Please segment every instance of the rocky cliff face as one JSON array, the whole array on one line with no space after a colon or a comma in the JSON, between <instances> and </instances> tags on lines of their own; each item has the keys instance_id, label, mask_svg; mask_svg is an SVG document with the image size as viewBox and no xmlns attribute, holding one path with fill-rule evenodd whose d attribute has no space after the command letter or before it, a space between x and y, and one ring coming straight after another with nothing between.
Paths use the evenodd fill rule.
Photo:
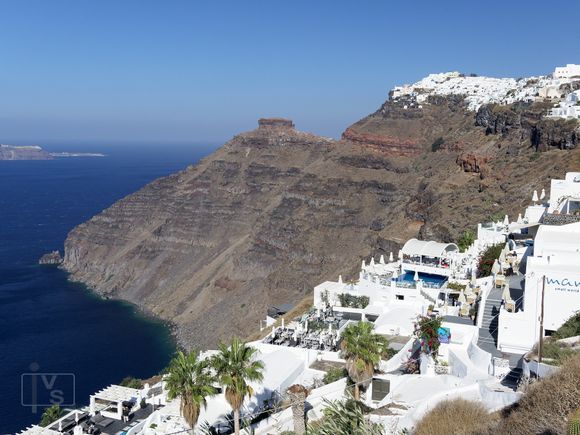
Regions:
<instances>
[{"instance_id":1,"label":"rocky cliff face","mask_svg":"<svg viewBox=\"0 0 580 435\"><path fill-rule=\"evenodd\" d=\"M64 265L73 279L85 282L99 293L129 300L178 325L180 341L187 346L208 346L232 334L245 335L255 331L268 306L283 303L294 303L311 294L313 285L350 271L354 274L361 258L396 250L407 238L416 236L447 241L455 240L464 229L486 219L507 213L512 215L529 202L532 190L548 186L550 177L562 176L566 170L580 170L579 147L535 146L533 128L541 128L542 119L532 124L530 111L503 117L494 112L466 112L462 98L430 96L428 103L406 108L404 102L387 101L378 111L349 127L339 142L295 130L291 121L261 119L257 130L238 135L200 163L174 175L154 181L73 230L66 239Z\"/></svg>"},{"instance_id":2,"label":"rocky cliff face","mask_svg":"<svg viewBox=\"0 0 580 435\"><path fill-rule=\"evenodd\" d=\"M237 136L196 166L149 184L73 230L66 240L64 266L75 280L83 281L102 294L129 300L178 325L180 342L187 345L213 345L218 338L255 331L268 306L286 302L295 303L312 292L312 286L323 279L335 278L374 250L393 249L381 231L404 214L403 205L412 189L398 187L401 170L380 157L361 155L358 147L297 131L290 125L272 124L264 120L258 129Z\"/></svg>"},{"instance_id":3,"label":"rocky cliff face","mask_svg":"<svg viewBox=\"0 0 580 435\"><path fill-rule=\"evenodd\" d=\"M485 128L486 134L519 136L519 140L525 141L529 140L529 144L537 151L546 151L552 148L565 149L572 149L577 147L580 142L580 124L575 120L551 119L543 116L551 105L547 103L520 103L506 106L494 105L485 105L480 108L475 117L475 125Z\"/></svg>"}]
</instances>

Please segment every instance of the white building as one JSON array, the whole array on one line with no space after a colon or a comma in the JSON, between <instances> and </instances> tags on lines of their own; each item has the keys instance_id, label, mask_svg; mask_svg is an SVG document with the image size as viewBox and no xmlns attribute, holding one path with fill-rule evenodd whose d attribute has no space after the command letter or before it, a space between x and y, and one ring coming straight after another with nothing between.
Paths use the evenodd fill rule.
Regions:
<instances>
[{"instance_id":1,"label":"white building","mask_svg":"<svg viewBox=\"0 0 580 435\"><path fill-rule=\"evenodd\" d=\"M529 351L540 338L540 321L543 312L543 331L546 336L557 329L569 318L580 310L580 173L568 173L564 180L552 180L549 203L544 205L536 205L529 207L531 215L538 216L540 221L530 254L526 256L525 283L522 305L522 309L515 312L509 312L505 309L500 309L497 345L500 351L521 353Z\"/></svg>"},{"instance_id":2,"label":"white building","mask_svg":"<svg viewBox=\"0 0 580 435\"><path fill-rule=\"evenodd\" d=\"M363 261L358 281L354 282L344 282L340 276L338 282L327 281L314 288L314 306L319 309L324 309L329 305L346 318L358 320L363 318L376 320L376 325L380 327L385 334L408 335L412 330L413 321L418 314L425 314L431 305L434 310L444 310L448 314L457 314L458 307L445 306L447 291L446 285L449 279L467 279L466 263L459 260L465 256L460 254L456 244L412 239L405 243L398 255L398 260L394 261L392 253L388 263L381 257L377 263L373 257L368 265ZM365 308L345 306L340 302L343 295L348 295L359 298L368 298L368 304ZM467 265L469 271L472 265Z\"/></svg>"},{"instance_id":3,"label":"white building","mask_svg":"<svg viewBox=\"0 0 580 435\"><path fill-rule=\"evenodd\" d=\"M549 205L547 209L547 213L565 215L576 214L580 213L580 172L571 172L566 174L565 179L561 180L555 179L551 180L550 198Z\"/></svg>"},{"instance_id":4,"label":"white building","mask_svg":"<svg viewBox=\"0 0 580 435\"><path fill-rule=\"evenodd\" d=\"M547 116L555 118L576 119L580 119L580 90L570 93L566 96L565 100L560 102L557 107L550 109Z\"/></svg>"},{"instance_id":5,"label":"white building","mask_svg":"<svg viewBox=\"0 0 580 435\"><path fill-rule=\"evenodd\" d=\"M580 65L574 64L568 64L563 67L556 67L553 74L554 78L563 78L567 79L569 78L576 77L580 78Z\"/></svg>"},{"instance_id":6,"label":"white building","mask_svg":"<svg viewBox=\"0 0 580 435\"><path fill-rule=\"evenodd\" d=\"M525 352L531 349L540 337L540 320L543 307L543 327L545 335L556 330L568 319L580 309L580 222L561 226L541 225L534 241L534 255L527 258L523 310L513 313L500 309L498 336L498 350L510 352Z\"/></svg>"}]
</instances>

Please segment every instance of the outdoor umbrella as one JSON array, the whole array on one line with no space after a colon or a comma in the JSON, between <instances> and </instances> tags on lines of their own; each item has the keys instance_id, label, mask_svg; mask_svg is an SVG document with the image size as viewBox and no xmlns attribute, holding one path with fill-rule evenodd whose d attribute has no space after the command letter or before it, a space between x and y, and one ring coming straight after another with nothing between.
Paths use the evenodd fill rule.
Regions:
<instances>
[{"instance_id":1,"label":"outdoor umbrella","mask_svg":"<svg viewBox=\"0 0 580 435\"><path fill-rule=\"evenodd\" d=\"M502 296L502 299L507 302L511 300L511 296L510 291L509 284L506 283L506 285L504 285Z\"/></svg>"},{"instance_id":2,"label":"outdoor umbrella","mask_svg":"<svg viewBox=\"0 0 580 435\"><path fill-rule=\"evenodd\" d=\"M463 304L466 303L466 298L463 289L462 289L458 297L458 301Z\"/></svg>"},{"instance_id":3,"label":"outdoor umbrella","mask_svg":"<svg viewBox=\"0 0 580 435\"><path fill-rule=\"evenodd\" d=\"M545 197L546 196L545 189L542 189L540 196L540 200L543 200Z\"/></svg>"},{"instance_id":4,"label":"outdoor umbrella","mask_svg":"<svg viewBox=\"0 0 580 435\"><path fill-rule=\"evenodd\" d=\"M517 224L518 222L518 224L522 224L523 222L522 215L520 214L522 213L518 214Z\"/></svg>"},{"instance_id":5,"label":"outdoor umbrella","mask_svg":"<svg viewBox=\"0 0 580 435\"><path fill-rule=\"evenodd\" d=\"M393 252L391 251L389 255L389 262L393 262L394 260L393 256Z\"/></svg>"},{"instance_id":6,"label":"outdoor umbrella","mask_svg":"<svg viewBox=\"0 0 580 435\"><path fill-rule=\"evenodd\" d=\"M499 259L500 267L502 263L505 262L506 259L505 250L502 250L500 254Z\"/></svg>"},{"instance_id":7,"label":"outdoor umbrella","mask_svg":"<svg viewBox=\"0 0 580 435\"><path fill-rule=\"evenodd\" d=\"M538 202L539 198L538 200L538 195L537 190L534 190L533 193L532 200L534 203Z\"/></svg>"},{"instance_id":8,"label":"outdoor umbrella","mask_svg":"<svg viewBox=\"0 0 580 435\"><path fill-rule=\"evenodd\" d=\"M384 255L381 254L379 262L381 264L385 264Z\"/></svg>"},{"instance_id":9,"label":"outdoor umbrella","mask_svg":"<svg viewBox=\"0 0 580 435\"><path fill-rule=\"evenodd\" d=\"M500 266L497 260L498 259L496 259L491 269L492 274L498 274L500 271Z\"/></svg>"},{"instance_id":10,"label":"outdoor umbrella","mask_svg":"<svg viewBox=\"0 0 580 435\"><path fill-rule=\"evenodd\" d=\"M417 271L415 271L414 280L414 281L418 281L419 280L419 276Z\"/></svg>"},{"instance_id":11,"label":"outdoor umbrella","mask_svg":"<svg viewBox=\"0 0 580 435\"><path fill-rule=\"evenodd\" d=\"M507 214L506 214L504 218L503 224L505 225L509 225L509 218Z\"/></svg>"}]
</instances>

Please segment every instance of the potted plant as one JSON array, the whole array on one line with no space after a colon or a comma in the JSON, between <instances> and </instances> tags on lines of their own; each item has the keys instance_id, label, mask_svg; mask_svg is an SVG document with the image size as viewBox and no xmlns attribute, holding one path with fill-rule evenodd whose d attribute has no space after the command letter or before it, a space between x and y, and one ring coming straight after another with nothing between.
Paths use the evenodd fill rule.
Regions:
<instances>
[{"instance_id":1,"label":"potted plant","mask_svg":"<svg viewBox=\"0 0 580 435\"><path fill-rule=\"evenodd\" d=\"M441 326L442 318L440 317L418 316L415 326L414 336L419 340L421 348L421 374L435 374L434 365L435 365L434 358L437 356L440 344L439 335L438 331Z\"/></svg>"}]
</instances>

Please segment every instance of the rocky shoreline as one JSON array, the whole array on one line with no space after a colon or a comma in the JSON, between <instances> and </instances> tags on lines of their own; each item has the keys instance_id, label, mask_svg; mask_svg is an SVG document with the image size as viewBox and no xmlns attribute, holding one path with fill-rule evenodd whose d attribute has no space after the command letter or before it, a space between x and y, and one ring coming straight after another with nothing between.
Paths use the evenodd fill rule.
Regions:
<instances>
[{"instance_id":1,"label":"rocky shoreline","mask_svg":"<svg viewBox=\"0 0 580 435\"><path fill-rule=\"evenodd\" d=\"M63 259L59 251L57 250L56 250L49 253L45 254L39 259L38 263L41 265L55 265L57 266L62 264L63 260Z\"/></svg>"}]
</instances>

